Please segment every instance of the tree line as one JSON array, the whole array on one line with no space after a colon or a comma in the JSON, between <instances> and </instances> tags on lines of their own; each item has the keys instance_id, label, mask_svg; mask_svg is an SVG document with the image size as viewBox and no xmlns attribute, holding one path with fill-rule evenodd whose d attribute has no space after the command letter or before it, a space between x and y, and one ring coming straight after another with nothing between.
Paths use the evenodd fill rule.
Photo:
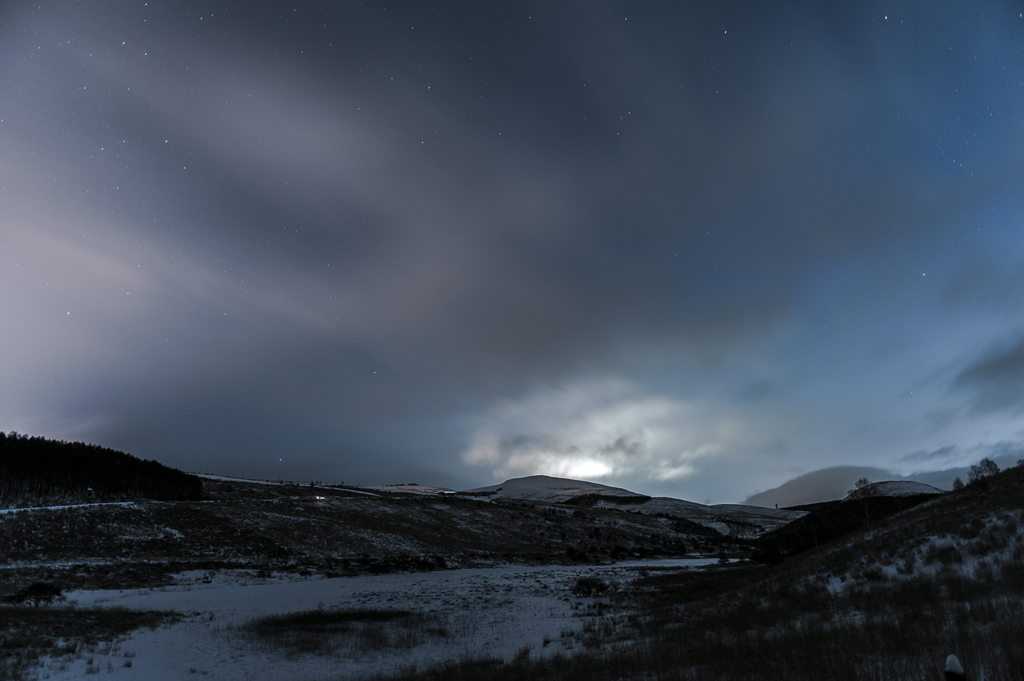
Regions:
<instances>
[{"instance_id":1,"label":"tree line","mask_svg":"<svg viewBox=\"0 0 1024 681\"><path fill-rule=\"evenodd\" d=\"M142 498L161 500L194 500L202 497L202 484L199 478L151 460L143 460L123 452L81 442L69 442L0 431L0 507L48 505L97 501L118 501Z\"/></svg>"}]
</instances>

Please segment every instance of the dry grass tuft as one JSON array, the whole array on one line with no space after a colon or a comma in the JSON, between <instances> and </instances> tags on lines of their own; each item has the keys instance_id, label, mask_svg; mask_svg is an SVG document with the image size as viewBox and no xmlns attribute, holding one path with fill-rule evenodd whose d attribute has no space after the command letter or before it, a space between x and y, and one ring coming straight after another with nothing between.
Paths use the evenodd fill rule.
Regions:
<instances>
[{"instance_id":1,"label":"dry grass tuft","mask_svg":"<svg viewBox=\"0 0 1024 681\"><path fill-rule=\"evenodd\" d=\"M411 648L448 636L449 632L446 622L439 615L391 609L327 609L320 607L311 610L261 617L250 621L241 628L257 642L285 651L289 654L346 655L362 654L392 648Z\"/></svg>"}]
</instances>

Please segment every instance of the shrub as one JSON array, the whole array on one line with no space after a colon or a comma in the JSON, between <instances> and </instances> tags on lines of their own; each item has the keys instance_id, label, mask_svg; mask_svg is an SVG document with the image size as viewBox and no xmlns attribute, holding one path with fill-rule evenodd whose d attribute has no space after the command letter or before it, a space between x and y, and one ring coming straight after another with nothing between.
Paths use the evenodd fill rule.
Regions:
<instances>
[{"instance_id":1,"label":"shrub","mask_svg":"<svg viewBox=\"0 0 1024 681\"><path fill-rule=\"evenodd\" d=\"M606 581L594 576L580 576L570 591L577 597L590 597L602 595L612 589L611 585Z\"/></svg>"},{"instance_id":2,"label":"shrub","mask_svg":"<svg viewBox=\"0 0 1024 681\"><path fill-rule=\"evenodd\" d=\"M926 548L923 557L925 564L940 564L947 568L963 562L963 557L959 549L952 545L946 544L937 544L933 543Z\"/></svg>"},{"instance_id":3,"label":"shrub","mask_svg":"<svg viewBox=\"0 0 1024 681\"><path fill-rule=\"evenodd\" d=\"M30 603L35 607L39 607L42 605L50 605L56 602L61 602L66 600L62 590L54 584L46 582L34 582L6 599L9 603L18 604Z\"/></svg>"}]
</instances>

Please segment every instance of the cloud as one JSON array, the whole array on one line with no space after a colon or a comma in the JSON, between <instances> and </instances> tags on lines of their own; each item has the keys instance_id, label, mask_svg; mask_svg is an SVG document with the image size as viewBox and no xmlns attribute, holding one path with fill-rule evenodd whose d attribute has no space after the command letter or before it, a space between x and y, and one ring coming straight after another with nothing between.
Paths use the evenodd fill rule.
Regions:
<instances>
[{"instance_id":1,"label":"cloud","mask_svg":"<svg viewBox=\"0 0 1024 681\"><path fill-rule=\"evenodd\" d=\"M978 413L991 413L1006 410L1019 410L1024 408L1024 337L1013 346L993 349L962 371L954 380L953 389L972 391L975 395L973 410Z\"/></svg>"},{"instance_id":2,"label":"cloud","mask_svg":"<svg viewBox=\"0 0 1024 681\"><path fill-rule=\"evenodd\" d=\"M943 301L952 308L978 310L993 310L1000 314L1020 309L1024 300L1024 272L1013 249L1000 243L990 254L982 250L966 251L943 292Z\"/></svg>"},{"instance_id":3,"label":"cloud","mask_svg":"<svg viewBox=\"0 0 1024 681\"><path fill-rule=\"evenodd\" d=\"M875 481L898 479L891 471L874 467L846 466L837 466L806 473L788 481L777 487L750 496L744 503L752 505L768 507L774 506L785 507L844 498L856 481L863 476Z\"/></svg>"},{"instance_id":4,"label":"cloud","mask_svg":"<svg viewBox=\"0 0 1024 681\"><path fill-rule=\"evenodd\" d=\"M886 401L906 383L991 333L962 319L983 298L1001 333L1020 299L1016 138L1000 131L1021 117L1010 75L1021 43L992 17L939 22L912 41L891 43L855 8L798 17L767 4L741 16L726 8L695 14L685 6L636 9L627 22L612 5L581 4L577 13L481 4L448 9L332 2L287 14L257 5L240 12L199 2L188 14L167 3L16 8L0 31L0 72L6 85L0 108L0 232L2 420L20 430L129 445L143 456L263 458L287 447L389 476L403 460L427 468L515 475L537 472L626 481L664 492L734 499L766 475L874 456L940 457L927 437L905 443L914 408ZM1014 351L1002 350L964 370L957 384L989 411L1022 403ZM1000 208L960 238L958 217L989 215L987 199L1008 189ZM921 296L949 276L941 319ZM956 270L968 241L977 258ZM970 37L947 54L947 34Z\"/></svg>"},{"instance_id":5,"label":"cloud","mask_svg":"<svg viewBox=\"0 0 1024 681\"><path fill-rule=\"evenodd\" d=\"M937 459L948 459L955 455L956 446L949 445L931 451L923 450L918 450L910 454L904 456L899 459L902 462L925 461L929 461Z\"/></svg>"},{"instance_id":6,"label":"cloud","mask_svg":"<svg viewBox=\"0 0 1024 681\"><path fill-rule=\"evenodd\" d=\"M609 379L579 382L556 389L544 390L518 401L504 401L489 409L474 423L471 443L462 455L463 462L473 466L487 466L498 479L537 474L586 479L626 479L666 482L683 480L698 473L703 461L721 454L738 436L740 427L727 419L711 420L700 406L682 400L646 392L641 387L625 381Z\"/></svg>"}]
</instances>

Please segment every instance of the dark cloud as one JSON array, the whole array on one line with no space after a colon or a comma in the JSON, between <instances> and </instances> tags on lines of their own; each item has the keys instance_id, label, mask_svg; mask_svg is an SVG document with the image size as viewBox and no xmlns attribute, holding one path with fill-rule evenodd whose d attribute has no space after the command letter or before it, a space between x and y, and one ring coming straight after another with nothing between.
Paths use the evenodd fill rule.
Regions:
<instances>
[{"instance_id":1,"label":"dark cloud","mask_svg":"<svg viewBox=\"0 0 1024 681\"><path fill-rule=\"evenodd\" d=\"M956 447L950 445L930 451L919 450L900 458L900 461L905 462L930 461L938 459L947 459L954 455Z\"/></svg>"},{"instance_id":2,"label":"dark cloud","mask_svg":"<svg viewBox=\"0 0 1024 681\"><path fill-rule=\"evenodd\" d=\"M1004 251L998 254L974 251L966 254L961 260L944 293L945 301L952 307L982 309L992 309L1002 313L1006 311L1019 309L1024 303L1024 272L1019 269L1017 261L1012 251Z\"/></svg>"},{"instance_id":3,"label":"dark cloud","mask_svg":"<svg viewBox=\"0 0 1024 681\"><path fill-rule=\"evenodd\" d=\"M599 451L601 455L608 456L616 456L635 457L645 455L649 447L644 437L635 437L619 436L612 444L602 446Z\"/></svg>"},{"instance_id":4,"label":"dark cloud","mask_svg":"<svg viewBox=\"0 0 1024 681\"><path fill-rule=\"evenodd\" d=\"M1024 404L1024 338L1015 345L992 350L959 373L953 384L955 389L971 391L975 395L974 410L987 413L1010 409L1019 410Z\"/></svg>"}]
</instances>

